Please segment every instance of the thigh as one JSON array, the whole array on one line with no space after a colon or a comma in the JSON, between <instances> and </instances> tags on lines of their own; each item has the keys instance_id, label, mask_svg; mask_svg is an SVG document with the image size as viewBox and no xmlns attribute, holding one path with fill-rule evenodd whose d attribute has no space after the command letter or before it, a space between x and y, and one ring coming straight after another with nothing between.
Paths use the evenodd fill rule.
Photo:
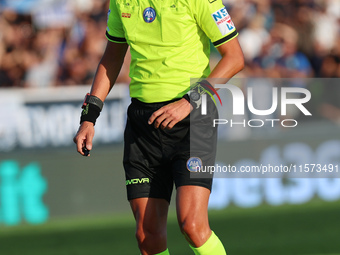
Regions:
<instances>
[{"instance_id":1,"label":"thigh","mask_svg":"<svg viewBox=\"0 0 340 255\"><path fill-rule=\"evenodd\" d=\"M203 219L206 220L208 219L208 203L210 194L210 190L206 188L199 186L193 186L187 185L189 186L182 186L178 188L176 196L176 209L178 218L181 223L187 218Z\"/></svg>"},{"instance_id":2,"label":"thigh","mask_svg":"<svg viewBox=\"0 0 340 255\"><path fill-rule=\"evenodd\" d=\"M171 167L172 167L173 176L176 188L187 185L201 186L211 190L213 175L206 170L215 165L217 138L217 129L212 126L213 121L218 115L216 107L209 107L209 115L200 115L200 112L196 111L192 112L191 114L189 123L187 127L188 130L185 136L179 144L173 158Z\"/></svg>"},{"instance_id":3,"label":"thigh","mask_svg":"<svg viewBox=\"0 0 340 255\"><path fill-rule=\"evenodd\" d=\"M124 156L123 163L125 171L127 194L129 200L145 197L166 199L169 203L171 197L173 186L173 182L171 170L168 166L163 163L162 144L159 135L159 131L147 123L150 116L154 110L153 107L135 101L128 107L128 119L126 125L124 136Z\"/></svg>"},{"instance_id":4,"label":"thigh","mask_svg":"<svg viewBox=\"0 0 340 255\"><path fill-rule=\"evenodd\" d=\"M167 246L167 221L168 209L169 205L167 201L163 199L149 198L138 198L130 201L130 204L133 211L134 216L136 220L136 236L141 254L157 254L166 250Z\"/></svg>"},{"instance_id":5,"label":"thigh","mask_svg":"<svg viewBox=\"0 0 340 255\"><path fill-rule=\"evenodd\" d=\"M168 213L169 203L165 199L151 198L138 198L130 201L130 205L134 215L136 222L137 229L142 229L146 231L153 232L160 232L166 229L167 217Z\"/></svg>"},{"instance_id":6,"label":"thigh","mask_svg":"<svg viewBox=\"0 0 340 255\"><path fill-rule=\"evenodd\" d=\"M208 217L208 203L210 194L210 190L206 188L199 186L192 186L183 186L179 187L177 191L176 202L176 207L178 222L180 226L182 231L185 235L186 239L193 245L197 247L203 245L211 233Z\"/></svg>"}]
</instances>

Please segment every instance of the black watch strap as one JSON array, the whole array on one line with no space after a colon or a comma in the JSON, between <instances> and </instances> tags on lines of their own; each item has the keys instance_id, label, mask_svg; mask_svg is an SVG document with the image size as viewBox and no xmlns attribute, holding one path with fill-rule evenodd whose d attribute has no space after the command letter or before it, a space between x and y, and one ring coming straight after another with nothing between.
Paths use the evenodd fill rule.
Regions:
<instances>
[{"instance_id":1,"label":"black watch strap","mask_svg":"<svg viewBox=\"0 0 340 255\"><path fill-rule=\"evenodd\" d=\"M190 103L194 110L199 108L199 106L196 100L195 102L188 93L184 95L183 98L185 99Z\"/></svg>"},{"instance_id":2,"label":"black watch strap","mask_svg":"<svg viewBox=\"0 0 340 255\"><path fill-rule=\"evenodd\" d=\"M91 104L97 106L100 110L101 111L103 107L104 104L102 100L95 96L91 95L88 92L85 97L85 98L82 108L85 108L87 104Z\"/></svg>"}]
</instances>

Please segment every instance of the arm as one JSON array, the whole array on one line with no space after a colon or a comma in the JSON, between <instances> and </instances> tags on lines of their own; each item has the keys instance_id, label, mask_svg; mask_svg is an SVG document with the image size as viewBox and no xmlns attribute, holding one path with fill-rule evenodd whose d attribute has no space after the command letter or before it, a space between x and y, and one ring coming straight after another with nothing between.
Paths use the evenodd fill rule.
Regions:
<instances>
[{"instance_id":1,"label":"arm","mask_svg":"<svg viewBox=\"0 0 340 255\"><path fill-rule=\"evenodd\" d=\"M128 46L126 43L115 43L108 41L107 46L104 53L102 58L98 66L94 79L90 94L96 96L104 101L106 97L112 88L116 80L121 69Z\"/></svg>"},{"instance_id":2,"label":"arm","mask_svg":"<svg viewBox=\"0 0 340 255\"><path fill-rule=\"evenodd\" d=\"M90 94L95 96L104 101L108 94L112 88L116 80L122 66L124 59L128 46L126 43L115 43L108 41L106 49L100 62L97 69L92 86ZM94 124L85 120L80 126L76 135L73 139L77 146L77 150L81 155L85 155L82 150L85 146L88 150L92 150L92 142L94 135Z\"/></svg>"},{"instance_id":3,"label":"arm","mask_svg":"<svg viewBox=\"0 0 340 255\"><path fill-rule=\"evenodd\" d=\"M217 48L222 57L222 59L220 60L216 66L212 71L208 78L225 78L225 83L244 68L244 56L238 41L236 37L230 41L218 47Z\"/></svg>"},{"instance_id":4,"label":"arm","mask_svg":"<svg viewBox=\"0 0 340 255\"><path fill-rule=\"evenodd\" d=\"M242 51L237 38L235 38L230 41L221 45L217 48L220 53L222 58L216 66L212 71L207 80L210 78L225 78L224 84L225 83L236 74L244 68L244 59ZM154 123L155 128L170 129L176 124L183 119L188 116L192 109L191 105L186 99L182 98L182 99L161 108L157 111L153 113L149 120L149 124Z\"/></svg>"}]
</instances>

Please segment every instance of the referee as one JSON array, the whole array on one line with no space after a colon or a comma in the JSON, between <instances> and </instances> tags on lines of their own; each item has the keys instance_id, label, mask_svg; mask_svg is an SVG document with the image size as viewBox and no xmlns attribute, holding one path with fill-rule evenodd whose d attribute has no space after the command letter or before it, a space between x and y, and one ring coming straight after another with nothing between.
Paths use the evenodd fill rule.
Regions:
<instances>
[{"instance_id":1,"label":"referee","mask_svg":"<svg viewBox=\"0 0 340 255\"><path fill-rule=\"evenodd\" d=\"M129 86L132 100L127 113L128 117L124 137L124 157L123 161L126 178L127 195L136 221L136 236L141 255L170 254L167 245L167 217L170 200L174 183L177 191L176 196L177 217L181 231L196 255L222 255L226 253L222 243L210 228L208 220L208 203L212 182L212 178L191 178L190 158L190 116L199 114L200 97L193 96L200 86L209 91L213 78L225 78L226 82L244 67L243 55L238 42L236 29L228 13L221 0L111 0L108 15L108 24L106 32L107 46L97 69L91 90L84 101L80 127L74 139L78 152L86 157L92 148L95 123L103 106L103 102L113 86L122 66L126 51L130 46L131 58L130 72L131 82ZM197 134L210 145L201 151L194 164L214 165L216 148L210 147L216 139L216 131ZM223 57L211 72L209 66L210 40ZM199 78L204 80L190 88L190 78ZM212 118L217 113L213 106L210 111L206 118ZM200 123L209 123L209 119L205 119Z\"/></svg>"}]
</instances>

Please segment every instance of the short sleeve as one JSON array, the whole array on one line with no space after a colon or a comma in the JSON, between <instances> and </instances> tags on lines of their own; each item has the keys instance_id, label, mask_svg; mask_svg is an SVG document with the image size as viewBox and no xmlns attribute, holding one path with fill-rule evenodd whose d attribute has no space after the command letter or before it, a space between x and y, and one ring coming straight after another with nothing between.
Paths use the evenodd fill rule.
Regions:
<instances>
[{"instance_id":1,"label":"short sleeve","mask_svg":"<svg viewBox=\"0 0 340 255\"><path fill-rule=\"evenodd\" d=\"M117 43L126 43L125 34L122 24L121 19L119 12L117 8L117 1L115 0L110 0L110 6L108 11L107 22L106 36L109 41Z\"/></svg>"},{"instance_id":2,"label":"short sleeve","mask_svg":"<svg viewBox=\"0 0 340 255\"><path fill-rule=\"evenodd\" d=\"M215 47L217 47L235 38L238 34L234 24L228 12L223 4L221 0L192 0L194 5L193 11L196 21L205 34L209 37Z\"/></svg>"}]
</instances>

